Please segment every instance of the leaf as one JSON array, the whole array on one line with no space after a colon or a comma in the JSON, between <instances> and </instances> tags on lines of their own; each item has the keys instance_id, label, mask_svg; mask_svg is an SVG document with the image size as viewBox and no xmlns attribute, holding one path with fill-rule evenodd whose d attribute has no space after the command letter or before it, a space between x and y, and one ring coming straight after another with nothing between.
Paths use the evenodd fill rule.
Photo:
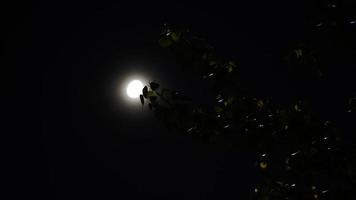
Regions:
<instances>
[{"instance_id":1,"label":"leaf","mask_svg":"<svg viewBox=\"0 0 356 200\"><path fill-rule=\"evenodd\" d=\"M156 99L157 101L157 96L150 96L149 98L152 103L155 103Z\"/></svg>"},{"instance_id":2,"label":"leaf","mask_svg":"<svg viewBox=\"0 0 356 200\"><path fill-rule=\"evenodd\" d=\"M178 33L174 32L171 34L171 38L175 41L178 41L180 38L181 33Z\"/></svg>"},{"instance_id":3,"label":"leaf","mask_svg":"<svg viewBox=\"0 0 356 200\"><path fill-rule=\"evenodd\" d=\"M223 110L224 109L218 106L217 105L214 109L216 113L221 113Z\"/></svg>"},{"instance_id":4,"label":"leaf","mask_svg":"<svg viewBox=\"0 0 356 200\"><path fill-rule=\"evenodd\" d=\"M233 61L229 61L229 65L230 65L235 68L236 67L237 67L236 63Z\"/></svg>"},{"instance_id":5,"label":"leaf","mask_svg":"<svg viewBox=\"0 0 356 200\"><path fill-rule=\"evenodd\" d=\"M235 62L233 61L229 61L228 64L227 69L228 67L228 71L229 73L233 71L237 66Z\"/></svg>"},{"instance_id":6,"label":"leaf","mask_svg":"<svg viewBox=\"0 0 356 200\"><path fill-rule=\"evenodd\" d=\"M147 98L155 97L158 95L153 91L148 91L147 94Z\"/></svg>"},{"instance_id":7,"label":"leaf","mask_svg":"<svg viewBox=\"0 0 356 200\"><path fill-rule=\"evenodd\" d=\"M297 112L300 112L301 110L299 106L297 105L299 104L295 104L294 106L294 110Z\"/></svg>"},{"instance_id":8,"label":"leaf","mask_svg":"<svg viewBox=\"0 0 356 200\"><path fill-rule=\"evenodd\" d=\"M262 162L261 161L259 165L260 167L260 168L264 170L267 169L268 164L266 163L268 162L263 161Z\"/></svg>"},{"instance_id":9,"label":"leaf","mask_svg":"<svg viewBox=\"0 0 356 200\"><path fill-rule=\"evenodd\" d=\"M140 100L142 105L144 105L144 99L143 95L140 95Z\"/></svg>"},{"instance_id":10,"label":"leaf","mask_svg":"<svg viewBox=\"0 0 356 200\"><path fill-rule=\"evenodd\" d=\"M213 60L208 63L210 64L208 65L213 66L217 64L215 60L214 62Z\"/></svg>"},{"instance_id":11,"label":"leaf","mask_svg":"<svg viewBox=\"0 0 356 200\"><path fill-rule=\"evenodd\" d=\"M159 88L159 84L154 82L150 82L150 88L153 90L155 90Z\"/></svg>"},{"instance_id":12,"label":"leaf","mask_svg":"<svg viewBox=\"0 0 356 200\"><path fill-rule=\"evenodd\" d=\"M161 91L161 95L164 99L165 98L169 99L170 98L170 94L171 94L168 89L164 88L162 88Z\"/></svg>"},{"instance_id":13,"label":"leaf","mask_svg":"<svg viewBox=\"0 0 356 200\"><path fill-rule=\"evenodd\" d=\"M172 45L173 43L171 39L164 38L160 38L162 39L158 39L160 40L158 41L161 46L164 47L168 47Z\"/></svg>"},{"instance_id":14,"label":"leaf","mask_svg":"<svg viewBox=\"0 0 356 200\"><path fill-rule=\"evenodd\" d=\"M298 59L300 59L303 55L303 51L301 49L297 49L294 51L297 58Z\"/></svg>"},{"instance_id":15,"label":"leaf","mask_svg":"<svg viewBox=\"0 0 356 200\"><path fill-rule=\"evenodd\" d=\"M229 73L233 71L233 69L230 65L228 68L228 71Z\"/></svg>"},{"instance_id":16,"label":"leaf","mask_svg":"<svg viewBox=\"0 0 356 200\"><path fill-rule=\"evenodd\" d=\"M227 101L229 103L227 104L232 104L234 100L234 97L229 97Z\"/></svg>"},{"instance_id":17,"label":"leaf","mask_svg":"<svg viewBox=\"0 0 356 200\"><path fill-rule=\"evenodd\" d=\"M147 86L145 86L142 91L143 96L146 98L147 98L148 89Z\"/></svg>"}]
</instances>

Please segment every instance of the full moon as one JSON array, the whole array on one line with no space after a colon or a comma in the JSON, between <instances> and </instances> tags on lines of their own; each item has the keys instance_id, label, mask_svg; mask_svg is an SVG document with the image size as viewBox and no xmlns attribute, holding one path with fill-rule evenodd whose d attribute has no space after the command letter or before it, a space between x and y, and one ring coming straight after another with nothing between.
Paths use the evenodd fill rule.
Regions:
<instances>
[{"instance_id":1,"label":"full moon","mask_svg":"<svg viewBox=\"0 0 356 200\"><path fill-rule=\"evenodd\" d=\"M127 94L129 97L135 99L133 98L138 98L142 92L143 87L144 87L141 81L139 80L133 80L128 84L127 89Z\"/></svg>"}]
</instances>

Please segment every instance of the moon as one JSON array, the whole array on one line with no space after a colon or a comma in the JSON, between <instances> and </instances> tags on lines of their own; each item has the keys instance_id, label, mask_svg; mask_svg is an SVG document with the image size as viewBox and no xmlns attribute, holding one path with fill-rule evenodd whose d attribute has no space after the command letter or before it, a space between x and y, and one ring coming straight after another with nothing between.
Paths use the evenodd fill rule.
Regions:
<instances>
[{"instance_id":1,"label":"moon","mask_svg":"<svg viewBox=\"0 0 356 200\"><path fill-rule=\"evenodd\" d=\"M143 87L144 87L141 81L139 80L132 80L128 85L126 90L128 97L132 98L133 99L138 98L142 92Z\"/></svg>"}]
</instances>

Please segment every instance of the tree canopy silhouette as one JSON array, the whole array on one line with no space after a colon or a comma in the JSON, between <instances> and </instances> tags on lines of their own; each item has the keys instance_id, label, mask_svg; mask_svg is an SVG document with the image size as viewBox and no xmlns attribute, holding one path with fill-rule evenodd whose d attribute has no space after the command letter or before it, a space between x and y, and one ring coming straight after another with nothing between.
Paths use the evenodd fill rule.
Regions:
<instances>
[{"instance_id":1,"label":"tree canopy silhouette","mask_svg":"<svg viewBox=\"0 0 356 200\"><path fill-rule=\"evenodd\" d=\"M260 180L252 190L252 199L354 199L353 191L356 187L356 149L351 136L355 131L354 124L356 108L356 90L348 90L348 97L339 100L344 104L328 106L339 106L342 111L334 118L330 118L316 105L324 101L325 96L319 95L319 91L326 90L332 82L329 78L330 73L323 66L327 61L330 48L335 48L339 51L344 52L353 51L352 47L343 43L340 37L347 37L348 25L332 19L328 19L315 27L323 26L322 33L333 34L337 42L329 47L322 41L313 41L317 34L291 47L284 55L285 66L288 70L288 77L291 81L295 96L284 103L277 102L272 96L262 95L249 91L249 87L243 84L238 62L231 60L226 60L217 53L213 46L187 28L178 26L164 25L158 42L161 46L170 50L176 57L177 61L183 69L195 74L209 89L214 98L207 99L208 105L203 106L199 102L195 102L182 92L162 87L158 83L152 82L144 88L140 97L142 105L147 104L149 108L168 128L176 130L190 136L210 143L248 151L256 156L256 172Z\"/></svg>"}]
</instances>

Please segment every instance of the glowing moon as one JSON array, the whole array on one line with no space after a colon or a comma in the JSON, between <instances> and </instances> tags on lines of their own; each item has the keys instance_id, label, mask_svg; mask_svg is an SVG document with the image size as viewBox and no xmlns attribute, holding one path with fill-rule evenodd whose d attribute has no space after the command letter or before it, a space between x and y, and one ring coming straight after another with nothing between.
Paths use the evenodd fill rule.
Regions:
<instances>
[{"instance_id":1,"label":"glowing moon","mask_svg":"<svg viewBox=\"0 0 356 200\"><path fill-rule=\"evenodd\" d=\"M142 92L143 87L144 87L141 81L139 80L134 80L130 82L127 87L127 94L129 97L135 99L133 98L138 98Z\"/></svg>"}]
</instances>

